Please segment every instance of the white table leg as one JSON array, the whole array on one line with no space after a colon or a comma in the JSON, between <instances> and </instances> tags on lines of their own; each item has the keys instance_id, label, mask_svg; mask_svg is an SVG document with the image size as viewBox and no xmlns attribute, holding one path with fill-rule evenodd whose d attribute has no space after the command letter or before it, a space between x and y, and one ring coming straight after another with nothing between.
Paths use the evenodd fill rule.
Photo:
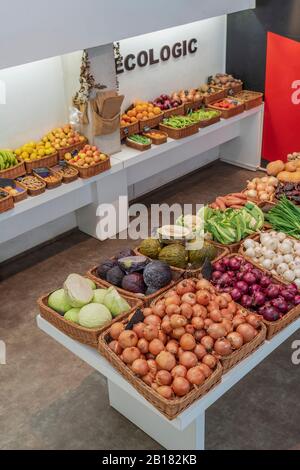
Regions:
<instances>
[{"instance_id":1,"label":"white table leg","mask_svg":"<svg viewBox=\"0 0 300 470\"><path fill-rule=\"evenodd\" d=\"M263 123L264 109L262 106L260 111L240 121L239 120L240 131L238 137L223 144L220 148L220 159L228 163L255 171L261 164L261 155L262 139Z\"/></svg>"},{"instance_id":2,"label":"white table leg","mask_svg":"<svg viewBox=\"0 0 300 470\"><path fill-rule=\"evenodd\" d=\"M158 414L154 413L149 409L119 388L117 385L108 380L108 385L110 405L134 424L165 448L169 450L204 450L205 436L205 413L202 414L186 428L181 431L176 428L168 421Z\"/></svg>"}]
</instances>

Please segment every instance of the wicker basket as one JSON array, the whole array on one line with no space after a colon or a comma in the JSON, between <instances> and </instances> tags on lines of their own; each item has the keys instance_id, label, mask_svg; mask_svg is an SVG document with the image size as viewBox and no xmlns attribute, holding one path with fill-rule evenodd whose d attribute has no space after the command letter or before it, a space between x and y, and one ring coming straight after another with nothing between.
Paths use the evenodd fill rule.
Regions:
<instances>
[{"instance_id":1,"label":"wicker basket","mask_svg":"<svg viewBox=\"0 0 300 470\"><path fill-rule=\"evenodd\" d=\"M185 269L172 266L170 266L173 271L177 272L182 276L185 278L196 278L200 275L202 271L202 267L200 267L196 269L191 269L185 268ZM216 247L218 252L216 258L211 262L215 263L216 262L225 256L229 255L229 250L223 247ZM139 250L137 247L134 251L137 256L145 256ZM210 243L212 242L207 242Z\"/></svg>"},{"instance_id":2,"label":"wicker basket","mask_svg":"<svg viewBox=\"0 0 300 470\"><path fill-rule=\"evenodd\" d=\"M129 124L125 126L121 126L120 129L120 137L122 141L125 137L131 136L130 135L138 133L140 129L138 120L137 122Z\"/></svg>"},{"instance_id":3,"label":"wicker basket","mask_svg":"<svg viewBox=\"0 0 300 470\"><path fill-rule=\"evenodd\" d=\"M199 100L193 101L189 101L185 103L184 104L184 111L186 115L189 111L195 110L200 108L203 103L203 97Z\"/></svg>"},{"instance_id":4,"label":"wicker basket","mask_svg":"<svg viewBox=\"0 0 300 470\"><path fill-rule=\"evenodd\" d=\"M103 285L106 287L115 287L116 289L121 295L138 299L143 301L144 306L148 306L156 297L170 289L181 278L181 274L176 271L172 269L173 281L172 279L171 283L159 290L153 294L149 295L140 294L136 294L118 287L112 285L112 284L101 278L97 274L97 266L95 266L86 273L86 276L96 283L96 285Z\"/></svg>"},{"instance_id":5,"label":"wicker basket","mask_svg":"<svg viewBox=\"0 0 300 470\"><path fill-rule=\"evenodd\" d=\"M170 138L175 139L179 139L187 137L192 135L198 133L199 129L199 126L197 122L193 124L179 129L170 127L162 123L159 126L160 130L161 130L167 133Z\"/></svg>"},{"instance_id":6,"label":"wicker basket","mask_svg":"<svg viewBox=\"0 0 300 470\"><path fill-rule=\"evenodd\" d=\"M266 271L259 263L253 261L252 258L246 256L245 254L245 250L242 243L240 247L239 252L242 256L254 265L261 270ZM289 285L290 283L282 277L276 274L272 274L272 277L277 281L283 284ZM254 241L259 242L260 238L260 233L258 233L251 237ZM291 237L287 236L288 239L289 237L292 241L296 240ZM264 232L272 231L272 229L268 229ZM246 240L244 238L243 242Z\"/></svg>"},{"instance_id":7,"label":"wicker basket","mask_svg":"<svg viewBox=\"0 0 300 470\"><path fill-rule=\"evenodd\" d=\"M161 396L134 374L128 366L109 348L108 343L110 339L108 328L105 329L107 330L100 335L98 345L98 350L133 387L148 401L161 412L164 416L170 420L175 418L198 399L207 393L216 385L221 382L222 371L222 367L219 363L216 369L213 373L204 383L204 384L198 387L195 386L189 394L182 398L176 398L173 400L166 399ZM123 319L124 324L128 322Z\"/></svg>"},{"instance_id":8,"label":"wicker basket","mask_svg":"<svg viewBox=\"0 0 300 470\"><path fill-rule=\"evenodd\" d=\"M156 145L160 145L166 143L168 138L167 132L159 131L163 136L160 138L154 136L155 131L151 131L151 130L143 134L144 136L150 138L152 142L152 144Z\"/></svg>"},{"instance_id":9,"label":"wicker basket","mask_svg":"<svg viewBox=\"0 0 300 470\"><path fill-rule=\"evenodd\" d=\"M223 99L226 97L226 90L222 88L213 86L210 87L215 90L215 93L212 93L207 96L203 96L203 101L206 106L215 101Z\"/></svg>"},{"instance_id":10,"label":"wicker basket","mask_svg":"<svg viewBox=\"0 0 300 470\"><path fill-rule=\"evenodd\" d=\"M166 118L177 115L184 115L185 113L185 105L183 104L175 108L173 108L163 111L163 117Z\"/></svg>"},{"instance_id":11,"label":"wicker basket","mask_svg":"<svg viewBox=\"0 0 300 470\"><path fill-rule=\"evenodd\" d=\"M199 128L203 128L214 124L219 122L221 118L221 114L220 112L219 116L214 117L210 119L202 120L198 122Z\"/></svg>"},{"instance_id":12,"label":"wicker basket","mask_svg":"<svg viewBox=\"0 0 300 470\"><path fill-rule=\"evenodd\" d=\"M59 187L62 183L62 176L61 176L56 173L51 171L51 169L49 169L49 173L50 175L54 175L56 176L56 180L55 182L51 182L47 181L37 173L33 169L33 175L37 177L38 179L46 184L46 188L49 189L53 189Z\"/></svg>"},{"instance_id":13,"label":"wicker basket","mask_svg":"<svg viewBox=\"0 0 300 470\"><path fill-rule=\"evenodd\" d=\"M235 351L227 357L222 357L220 360L223 367L223 373L227 372L240 362L246 358L251 354L263 344L266 338L267 333L267 329L264 323L262 323L260 331L256 337L250 342L243 345L240 349Z\"/></svg>"},{"instance_id":14,"label":"wicker basket","mask_svg":"<svg viewBox=\"0 0 300 470\"><path fill-rule=\"evenodd\" d=\"M7 196L5 197L1 197L0 200L0 213L7 211L14 208L14 202L13 197L8 194L5 190L1 189L2 192L7 194Z\"/></svg>"},{"instance_id":15,"label":"wicker basket","mask_svg":"<svg viewBox=\"0 0 300 470\"><path fill-rule=\"evenodd\" d=\"M267 329L267 334L266 338L269 340L274 336L281 331L300 316L300 304L292 309L285 315L280 319L276 321L272 322L266 321L262 316L262 322L266 325ZM256 263L240 254L246 261L251 263L254 266L264 273L270 276L269 272ZM273 275L271 276L275 283L279 284L283 284L283 282L278 280ZM250 308L249 307L249 311L259 314ZM236 256L236 254L232 254L228 257Z\"/></svg>"},{"instance_id":16,"label":"wicker basket","mask_svg":"<svg viewBox=\"0 0 300 470\"><path fill-rule=\"evenodd\" d=\"M69 167L71 169L74 171L74 174L69 176L64 173L63 168L62 169L59 165L58 167L51 168L53 172L57 172L61 174L63 183L65 183L67 184L74 181L79 178L79 173L77 169Z\"/></svg>"},{"instance_id":17,"label":"wicker basket","mask_svg":"<svg viewBox=\"0 0 300 470\"><path fill-rule=\"evenodd\" d=\"M120 315L113 320L107 325L101 328L95 328L91 329L80 326L67 320L48 306L48 299L51 293L41 296L37 301L39 308L42 317L58 329L75 340L93 347L97 349L99 335L107 328L117 321L120 321L126 318L138 308L142 306L142 302L137 299L129 298L125 298L131 307L131 311ZM101 285L102 288L106 286Z\"/></svg>"},{"instance_id":18,"label":"wicker basket","mask_svg":"<svg viewBox=\"0 0 300 470\"><path fill-rule=\"evenodd\" d=\"M18 185L26 190L28 195L33 196L37 196L45 192L46 188L46 184L43 180L43 187L38 189L32 189L22 182L17 181Z\"/></svg>"},{"instance_id":19,"label":"wicker basket","mask_svg":"<svg viewBox=\"0 0 300 470\"><path fill-rule=\"evenodd\" d=\"M298 307L295 307L291 310L281 319L274 322L270 322L265 320L263 320L267 328L267 340L269 340L279 333L290 324L297 320L300 316L300 305L296 306Z\"/></svg>"},{"instance_id":20,"label":"wicker basket","mask_svg":"<svg viewBox=\"0 0 300 470\"><path fill-rule=\"evenodd\" d=\"M212 109L216 110L220 112L223 119L227 119L237 115L243 113L245 109L244 103L238 100L236 101L239 101L239 104L233 108L229 109L220 109L217 105L216 107L217 103L221 100L217 100L219 101L214 102L208 106L211 110Z\"/></svg>"},{"instance_id":21,"label":"wicker basket","mask_svg":"<svg viewBox=\"0 0 300 470\"><path fill-rule=\"evenodd\" d=\"M85 137L85 140L82 142L77 143L64 148L58 150L58 160L63 160L66 153L71 153L75 151L79 152L87 143L88 145L88 141ZM42 165L45 166L50 166L48 165ZM53 166L52 164L51 166Z\"/></svg>"},{"instance_id":22,"label":"wicker basket","mask_svg":"<svg viewBox=\"0 0 300 470\"><path fill-rule=\"evenodd\" d=\"M18 164L12 167L5 170L1 170L0 173L0 178L3 178L14 179L23 175L26 173L25 164L24 162L19 162Z\"/></svg>"},{"instance_id":23,"label":"wicker basket","mask_svg":"<svg viewBox=\"0 0 300 470\"><path fill-rule=\"evenodd\" d=\"M27 193L27 189L25 187L21 186L19 182L15 182L16 186L16 188L19 188L23 190L16 195L12 197L15 203L21 202L22 200L26 199L28 195Z\"/></svg>"},{"instance_id":24,"label":"wicker basket","mask_svg":"<svg viewBox=\"0 0 300 470\"><path fill-rule=\"evenodd\" d=\"M125 140L126 146L127 146L135 149L141 151L149 150L151 147L151 142L148 144L144 144L132 141L130 138L126 138L126 142Z\"/></svg>"},{"instance_id":25,"label":"wicker basket","mask_svg":"<svg viewBox=\"0 0 300 470\"><path fill-rule=\"evenodd\" d=\"M50 167L55 166L58 162L58 153L56 152L51 155L48 155L39 159L30 161L30 162L25 161L25 166L27 175L32 173L34 169L41 167Z\"/></svg>"},{"instance_id":26,"label":"wicker basket","mask_svg":"<svg viewBox=\"0 0 300 470\"><path fill-rule=\"evenodd\" d=\"M98 163L95 165L88 168L84 168L77 166L78 165L68 163L69 166L76 169L79 173L79 176L84 179L92 177L110 169L111 168L111 164L110 159L108 156L107 159Z\"/></svg>"},{"instance_id":27,"label":"wicker basket","mask_svg":"<svg viewBox=\"0 0 300 470\"><path fill-rule=\"evenodd\" d=\"M261 105L263 101L263 93L253 91L249 91L245 90L244 91L240 91L235 93L235 97L244 102L245 108L245 110L249 110L253 108ZM243 98L244 94L245 93L251 94L251 97L245 99Z\"/></svg>"},{"instance_id":28,"label":"wicker basket","mask_svg":"<svg viewBox=\"0 0 300 470\"><path fill-rule=\"evenodd\" d=\"M243 88L243 83L239 83L233 86L224 86L223 88L225 89L227 96L233 96L239 92L241 92Z\"/></svg>"},{"instance_id":29,"label":"wicker basket","mask_svg":"<svg viewBox=\"0 0 300 470\"><path fill-rule=\"evenodd\" d=\"M139 131L141 132L145 132L151 128L153 128L157 127L162 120L164 116L163 112L158 115L152 118L147 119L140 121L139 122Z\"/></svg>"}]
</instances>

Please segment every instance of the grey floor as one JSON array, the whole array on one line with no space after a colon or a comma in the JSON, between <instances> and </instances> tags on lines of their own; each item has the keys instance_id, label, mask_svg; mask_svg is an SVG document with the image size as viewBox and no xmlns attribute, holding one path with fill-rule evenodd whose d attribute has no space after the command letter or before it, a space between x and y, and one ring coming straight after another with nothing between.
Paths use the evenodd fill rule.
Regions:
<instances>
[{"instance_id":1,"label":"grey floor","mask_svg":"<svg viewBox=\"0 0 300 470\"><path fill-rule=\"evenodd\" d=\"M84 273L90 267L127 244L126 241L111 240L101 243L77 231L41 249L30 253L15 261L0 266L0 339L5 340L7 347L7 365L0 367L0 449L142 449L151 450L160 449L159 445L109 406L106 382L104 378L37 328L35 318L37 313L36 298L41 294L59 286L70 272ZM300 339L300 331L287 341L211 407L206 413L206 449L300 449L300 366L293 365L291 361L293 339ZM147 204L160 202L205 203L211 201L215 195L241 189L253 173L220 163L187 177L181 181L145 198Z\"/></svg>"}]
</instances>

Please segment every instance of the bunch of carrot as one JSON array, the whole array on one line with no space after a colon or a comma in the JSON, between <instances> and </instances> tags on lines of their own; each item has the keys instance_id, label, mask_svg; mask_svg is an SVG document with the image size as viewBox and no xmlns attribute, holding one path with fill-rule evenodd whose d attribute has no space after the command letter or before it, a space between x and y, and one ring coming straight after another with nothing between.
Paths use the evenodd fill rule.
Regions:
<instances>
[{"instance_id":1,"label":"bunch of carrot","mask_svg":"<svg viewBox=\"0 0 300 470\"><path fill-rule=\"evenodd\" d=\"M239 209L243 208L248 201L246 195L243 193L232 193L225 196L221 196L216 198L215 202L214 202L209 206L213 209L218 209L224 211L229 208L238 209Z\"/></svg>"}]
</instances>

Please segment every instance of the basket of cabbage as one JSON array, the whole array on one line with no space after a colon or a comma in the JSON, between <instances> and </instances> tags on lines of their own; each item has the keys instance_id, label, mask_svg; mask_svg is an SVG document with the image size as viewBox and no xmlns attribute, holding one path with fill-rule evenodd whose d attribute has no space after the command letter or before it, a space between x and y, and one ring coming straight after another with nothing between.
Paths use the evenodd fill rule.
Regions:
<instances>
[{"instance_id":1,"label":"basket of cabbage","mask_svg":"<svg viewBox=\"0 0 300 470\"><path fill-rule=\"evenodd\" d=\"M133 312L142 305L141 301L122 295L114 288L107 288L99 283L97 287L91 280L77 274L70 274L66 280L62 288L42 296L37 300L42 317L58 329L72 338L80 342L96 348L98 343L98 338L101 332L108 326L116 321L119 321L129 314Z\"/></svg>"}]
</instances>

